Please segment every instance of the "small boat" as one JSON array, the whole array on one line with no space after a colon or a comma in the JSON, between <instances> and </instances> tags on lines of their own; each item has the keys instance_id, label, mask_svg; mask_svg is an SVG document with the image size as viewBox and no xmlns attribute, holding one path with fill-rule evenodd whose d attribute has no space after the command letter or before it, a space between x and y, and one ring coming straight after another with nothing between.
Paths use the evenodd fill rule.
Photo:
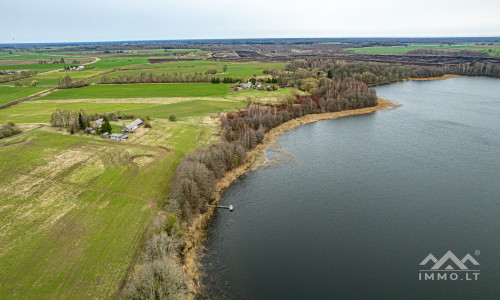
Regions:
<instances>
[{"instance_id":1,"label":"small boat","mask_svg":"<svg viewBox=\"0 0 500 300\"><path fill-rule=\"evenodd\" d=\"M232 211L233 211L234 208L233 205L229 205L229 210Z\"/></svg>"}]
</instances>

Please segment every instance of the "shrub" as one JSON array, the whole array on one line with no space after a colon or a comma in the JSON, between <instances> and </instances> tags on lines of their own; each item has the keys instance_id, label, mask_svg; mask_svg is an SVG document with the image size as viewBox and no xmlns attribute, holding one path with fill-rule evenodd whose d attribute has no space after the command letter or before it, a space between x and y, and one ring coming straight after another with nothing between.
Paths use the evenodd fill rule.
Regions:
<instances>
[{"instance_id":1,"label":"shrub","mask_svg":"<svg viewBox=\"0 0 500 300\"><path fill-rule=\"evenodd\" d=\"M172 114L172 115L169 116L169 120L172 121L176 121L176 116Z\"/></svg>"},{"instance_id":2,"label":"shrub","mask_svg":"<svg viewBox=\"0 0 500 300\"><path fill-rule=\"evenodd\" d=\"M188 287L188 280L187 276L183 271L181 266L171 258L167 257L162 257L162 258L140 266L138 271L131 280L125 291L125 299L185 299L190 291Z\"/></svg>"},{"instance_id":3,"label":"shrub","mask_svg":"<svg viewBox=\"0 0 500 300\"><path fill-rule=\"evenodd\" d=\"M167 217L167 219L164 228L167 234L171 236L180 236L182 233L180 229L180 227L177 216L175 213L170 213Z\"/></svg>"},{"instance_id":4,"label":"shrub","mask_svg":"<svg viewBox=\"0 0 500 300\"><path fill-rule=\"evenodd\" d=\"M162 232L153 236L147 243L142 253L141 258L143 263L149 263L156 260L178 253L182 249L182 244L179 238L175 236L169 236L166 232Z\"/></svg>"},{"instance_id":5,"label":"shrub","mask_svg":"<svg viewBox=\"0 0 500 300\"><path fill-rule=\"evenodd\" d=\"M22 130L17 127L14 123L10 122L9 122L1 126L0 127L0 139L5 138L18 134L22 132Z\"/></svg>"}]
</instances>

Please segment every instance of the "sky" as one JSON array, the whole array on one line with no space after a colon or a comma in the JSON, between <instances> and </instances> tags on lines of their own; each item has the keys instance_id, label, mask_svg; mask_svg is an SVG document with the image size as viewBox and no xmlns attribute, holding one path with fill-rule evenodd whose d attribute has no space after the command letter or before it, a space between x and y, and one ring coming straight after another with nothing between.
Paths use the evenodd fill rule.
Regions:
<instances>
[{"instance_id":1,"label":"sky","mask_svg":"<svg viewBox=\"0 0 500 300\"><path fill-rule=\"evenodd\" d=\"M37 42L75 42L98 41L150 40L195 39L266 38L351 37L439 37L500 36L500 0L422 0L418 1L396 0L290 0L286 1L260 0L237 1L223 0L89 0L82 1L42 0L0 0L0 43L11 43L14 38L16 43Z\"/></svg>"}]
</instances>

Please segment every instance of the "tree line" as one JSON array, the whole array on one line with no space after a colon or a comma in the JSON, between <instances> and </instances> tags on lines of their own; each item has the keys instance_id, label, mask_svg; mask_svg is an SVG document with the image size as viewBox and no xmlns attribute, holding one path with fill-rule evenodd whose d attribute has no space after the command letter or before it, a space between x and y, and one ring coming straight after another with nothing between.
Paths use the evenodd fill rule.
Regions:
<instances>
[{"instance_id":1,"label":"tree line","mask_svg":"<svg viewBox=\"0 0 500 300\"><path fill-rule=\"evenodd\" d=\"M222 138L220 142L208 148L201 148L188 154L176 169L173 179L170 196L173 201L179 205L179 215L185 220L191 220L197 215L204 212L207 204L211 203L216 182L228 171L245 162L246 152L253 149L263 141L265 133L275 127L292 119L311 114L340 111L341 110L368 107L377 105L377 97L375 91L362 82L351 78L333 80L325 78L320 81L316 96L307 96L286 100L278 106L269 106L250 104L242 111L228 113L221 121L222 131Z\"/></svg>"},{"instance_id":2,"label":"tree line","mask_svg":"<svg viewBox=\"0 0 500 300\"><path fill-rule=\"evenodd\" d=\"M278 76L278 83L283 86L292 86L309 92L314 89L322 78L339 79L352 78L363 82L368 85L374 85L391 83L401 81L410 78L423 78L443 76L445 74L453 74L473 76L481 76L500 77L500 64L475 62L460 64L449 64L438 66L423 66L405 65L371 62L347 62L338 60L313 58L296 60L287 63L284 71L280 72Z\"/></svg>"},{"instance_id":3,"label":"tree line","mask_svg":"<svg viewBox=\"0 0 500 300\"><path fill-rule=\"evenodd\" d=\"M314 59L302 59L292 61L286 64L285 71L280 74L278 78L278 83L282 85L293 86L300 88L302 80L311 78L316 79L326 78L335 79L340 79L353 78L368 85L385 84L399 81L410 78L421 78L441 76L445 74L443 68L420 66L411 66L395 64L370 62L349 62L337 60L312 58Z\"/></svg>"},{"instance_id":4,"label":"tree line","mask_svg":"<svg viewBox=\"0 0 500 300\"><path fill-rule=\"evenodd\" d=\"M406 53L408 55L436 55L457 56L478 57L489 57L490 55L488 52L479 50L469 50L465 49L461 50L449 51L434 49L417 49L415 50L411 50Z\"/></svg>"},{"instance_id":5,"label":"tree line","mask_svg":"<svg viewBox=\"0 0 500 300\"><path fill-rule=\"evenodd\" d=\"M3 72L0 72L0 83L4 83L13 81L20 80L36 75L39 72L37 71L23 71L19 74L10 74L14 72L5 71L1 71ZM6 74L8 75L3 75Z\"/></svg>"},{"instance_id":6,"label":"tree line","mask_svg":"<svg viewBox=\"0 0 500 300\"><path fill-rule=\"evenodd\" d=\"M114 77L109 77L105 76L101 77L100 84L121 84L144 83L206 83L210 82L215 83L219 83L221 82L219 78L214 76L210 73L205 74L197 72L189 74L177 73L178 72L170 73L164 73L160 74L148 73L143 72L137 75L131 74L118 75ZM236 82L240 80L239 78L226 77L222 79L222 83L232 83Z\"/></svg>"},{"instance_id":7,"label":"tree line","mask_svg":"<svg viewBox=\"0 0 500 300\"><path fill-rule=\"evenodd\" d=\"M58 87L62 89L75 88L79 88L84 87L89 85L86 81L82 80L73 81L71 77L68 75L64 76L66 77L59 77L58 80Z\"/></svg>"},{"instance_id":8,"label":"tree line","mask_svg":"<svg viewBox=\"0 0 500 300\"><path fill-rule=\"evenodd\" d=\"M500 64L474 62L469 63L454 65L447 65L444 69L446 73L462 75L471 76L477 76L500 77Z\"/></svg>"}]
</instances>

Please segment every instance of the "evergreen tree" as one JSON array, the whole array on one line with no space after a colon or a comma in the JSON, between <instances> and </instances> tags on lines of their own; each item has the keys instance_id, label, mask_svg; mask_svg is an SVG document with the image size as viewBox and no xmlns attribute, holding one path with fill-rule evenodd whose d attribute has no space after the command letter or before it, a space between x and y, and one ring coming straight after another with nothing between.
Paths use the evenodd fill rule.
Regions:
<instances>
[{"instance_id":1,"label":"evergreen tree","mask_svg":"<svg viewBox=\"0 0 500 300\"><path fill-rule=\"evenodd\" d=\"M110 124L107 118L104 115L103 119L103 123L101 127L100 133L102 133L109 132L107 133L111 134L112 129Z\"/></svg>"},{"instance_id":2,"label":"evergreen tree","mask_svg":"<svg viewBox=\"0 0 500 300\"><path fill-rule=\"evenodd\" d=\"M332 70L328 70L328 75L326 76L330 79L334 78L333 77L333 75Z\"/></svg>"},{"instance_id":3,"label":"evergreen tree","mask_svg":"<svg viewBox=\"0 0 500 300\"><path fill-rule=\"evenodd\" d=\"M82 114L80 113L79 112L78 121L79 129L82 130L84 130L86 128L86 124L84 122L82 118Z\"/></svg>"}]
</instances>

